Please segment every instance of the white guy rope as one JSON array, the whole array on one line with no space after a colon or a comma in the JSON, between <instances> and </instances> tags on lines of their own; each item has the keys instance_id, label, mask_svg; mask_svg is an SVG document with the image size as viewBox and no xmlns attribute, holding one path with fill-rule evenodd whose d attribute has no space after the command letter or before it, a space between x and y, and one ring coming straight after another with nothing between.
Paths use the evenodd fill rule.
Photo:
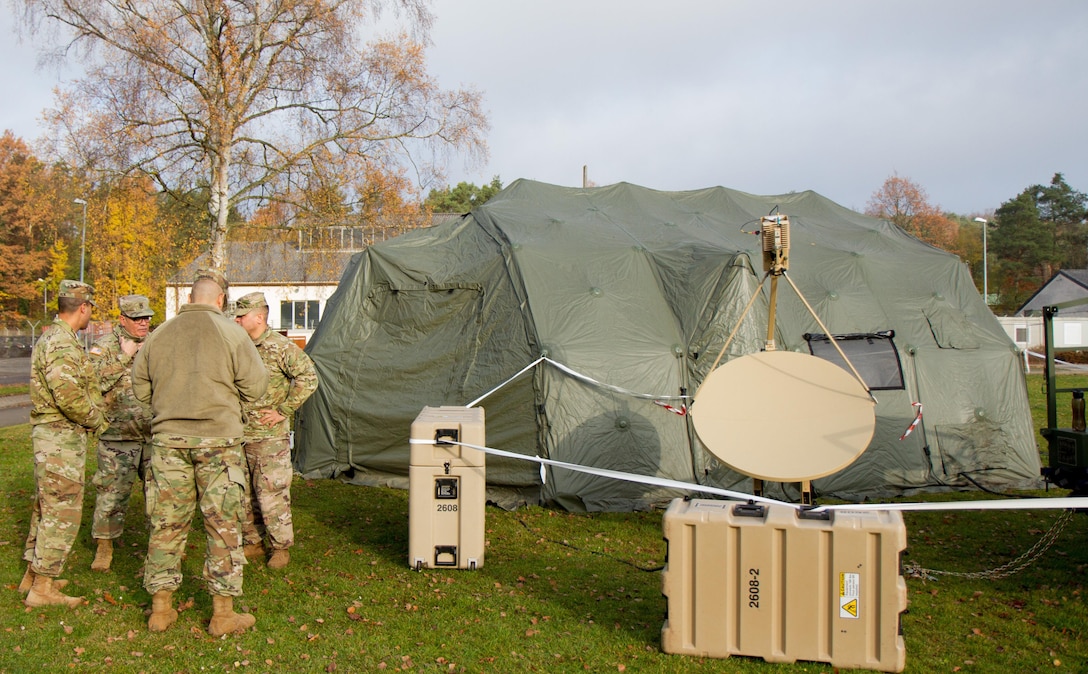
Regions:
<instances>
[{"instance_id":1,"label":"white guy rope","mask_svg":"<svg viewBox=\"0 0 1088 674\"><path fill-rule=\"evenodd\" d=\"M565 373L588 384L630 397L649 400L689 400L692 396L684 395L658 395L635 392L621 387L599 381L549 358L545 356L541 356L504 382L473 401L465 405L466 408L474 407L480 403L489 396L507 385L540 363L545 362Z\"/></svg>"},{"instance_id":2,"label":"white guy rope","mask_svg":"<svg viewBox=\"0 0 1088 674\"><path fill-rule=\"evenodd\" d=\"M651 485L717 495L736 500L751 501L768 504L793 506L786 502L718 488L663 478L644 476L606 469L591 467L516 453L484 446L447 440L437 443L431 439L410 438L410 444L449 444L479 450L492 455L535 462L544 465L610 478Z\"/></svg>"},{"instance_id":3,"label":"white guy rope","mask_svg":"<svg viewBox=\"0 0 1088 674\"><path fill-rule=\"evenodd\" d=\"M827 510L862 511L943 511L978 510L1088 509L1088 497L1072 497L1009 499L954 502L921 502L899 503L842 504L811 507L724 489L675 480L634 474L542 458L473 444L447 440L437 443L432 439L409 438L410 444L445 444L470 448L497 456L534 462L541 464L604 477L655 486L723 496L729 499L779 505L816 512Z\"/></svg>"}]
</instances>

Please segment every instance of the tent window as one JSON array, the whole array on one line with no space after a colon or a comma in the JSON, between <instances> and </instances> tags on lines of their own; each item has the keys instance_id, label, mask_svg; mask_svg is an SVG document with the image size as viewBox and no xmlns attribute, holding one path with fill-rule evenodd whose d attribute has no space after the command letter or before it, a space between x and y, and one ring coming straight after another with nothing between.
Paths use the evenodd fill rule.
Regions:
<instances>
[{"instance_id":1,"label":"tent window","mask_svg":"<svg viewBox=\"0 0 1088 674\"><path fill-rule=\"evenodd\" d=\"M281 303L280 308L280 329L315 329L320 318L320 304L319 300L292 301L288 300Z\"/></svg>"},{"instance_id":2,"label":"tent window","mask_svg":"<svg viewBox=\"0 0 1088 674\"><path fill-rule=\"evenodd\" d=\"M901 364L893 339L894 332L890 330L871 333L833 335L835 341L871 390L887 390L904 389L904 381ZM812 355L832 362L851 372L826 334L804 334Z\"/></svg>"}]
</instances>

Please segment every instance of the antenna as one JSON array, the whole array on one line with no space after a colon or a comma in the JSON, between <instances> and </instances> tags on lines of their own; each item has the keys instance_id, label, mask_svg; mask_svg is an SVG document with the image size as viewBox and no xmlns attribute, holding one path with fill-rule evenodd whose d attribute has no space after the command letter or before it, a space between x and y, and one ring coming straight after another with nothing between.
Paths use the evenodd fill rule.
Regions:
<instances>
[{"instance_id":1,"label":"antenna","mask_svg":"<svg viewBox=\"0 0 1088 674\"><path fill-rule=\"evenodd\" d=\"M832 335L789 277L790 220L787 215L777 214L777 207L759 220L765 278L770 278L767 333L764 350L718 365L763 287L760 282L696 394L691 413L695 432L707 449L730 468L754 478L756 495L762 495L762 480L801 483L802 503L812 504L811 480L831 474L849 465L867 448L875 428L875 400L868 386L833 337L831 341L853 376L834 363L806 354L776 350L775 340L778 281L784 277L826 335Z\"/></svg>"}]
</instances>

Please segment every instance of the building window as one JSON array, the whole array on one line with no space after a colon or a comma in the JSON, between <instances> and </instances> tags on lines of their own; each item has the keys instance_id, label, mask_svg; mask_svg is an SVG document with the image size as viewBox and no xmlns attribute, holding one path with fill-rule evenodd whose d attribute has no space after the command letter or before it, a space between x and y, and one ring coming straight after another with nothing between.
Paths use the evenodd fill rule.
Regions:
<instances>
[{"instance_id":1,"label":"building window","mask_svg":"<svg viewBox=\"0 0 1088 674\"><path fill-rule=\"evenodd\" d=\"M280 325L281 329L315 329L320 317L320 302L316 300L306 300L294 301L288 300L281 303L281 318Z\"/></svg>"},{"instance_id":2,"label":"building window","mask_svg":"<svg viewBox=\"0 0 1088 674\"><path fill-rule=\"evenodd\" d=\"M1019 344L1027 344L1029 339L1029 331L1027 326L1021 325L1017 325L1015 328L1015 342Z\"/></svg>"},{"instance_id":3,"label":"building window","mask_svg":"<svg viewBox=\"0 0 1088 674\"><path fill-rule=\"evenodd\" d=\"M1081 346L1084 344L1082 340L1082 325L1078 322L1067 322L1063 324L1063 342L1062 346L1070 347L1075 346Z\"/></svg>"}]
</instances>

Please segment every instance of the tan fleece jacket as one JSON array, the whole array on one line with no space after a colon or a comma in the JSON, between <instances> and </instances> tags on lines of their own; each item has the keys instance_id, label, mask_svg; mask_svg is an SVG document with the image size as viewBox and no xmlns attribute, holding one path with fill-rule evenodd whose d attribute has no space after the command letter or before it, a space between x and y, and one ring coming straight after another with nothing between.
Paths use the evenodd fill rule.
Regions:
<instances>
[{"instance_id":1,"label":"tan fleece jacket","mask_svg":"<svg viewBox=\"0 0 1088 674\"><path fill-rule=\"evenodd\" d=\"M242 401L254 401L266 392L269 376L247 332L212 305L188 304L181 307L178 315L164 323L151 334L137 353L132 368L132 386L136 398L152 406L152 433L209 438L242 438L244 425Z\"/></svg>"}]
</instances>

